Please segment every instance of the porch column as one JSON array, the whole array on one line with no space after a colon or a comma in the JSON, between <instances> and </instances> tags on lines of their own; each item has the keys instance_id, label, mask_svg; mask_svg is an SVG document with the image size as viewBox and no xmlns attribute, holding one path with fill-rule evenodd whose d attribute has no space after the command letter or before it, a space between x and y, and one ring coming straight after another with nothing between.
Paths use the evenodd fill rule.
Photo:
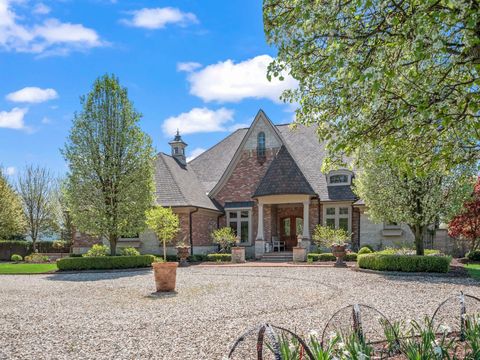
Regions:
<instances>
[{"instance_id":1,"label":"porch column","mask_svg":"<svg viewBox=\"0 0 480 360\"><path fill-rule=\"evenodd\" d=\"M260 259L263 255L265 252L264 228L263 221L264 221L263 204L263 203L259 201L258 204L258 223L257 234L255 244L255 257L256 259Z\"/></svg>"},{"instance_id":2,"label":"porch column","mask_svg":"<svg viewBox=\"0 0 480 360\"><path fill-rule=\"evenodd\" d=\"M303 239L308 241L310 240L309 225L309 210L310 200L307 200L303 202L303 233L302 235Z\"/></svg>"}]
</instances>

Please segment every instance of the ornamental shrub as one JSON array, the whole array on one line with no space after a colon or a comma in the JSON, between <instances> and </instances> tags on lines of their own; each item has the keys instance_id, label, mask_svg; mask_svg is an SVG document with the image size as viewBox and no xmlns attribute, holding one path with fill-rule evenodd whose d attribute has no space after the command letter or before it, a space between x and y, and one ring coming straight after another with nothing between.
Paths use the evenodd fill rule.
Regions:
<instances>
[{"instance_id":1,"label":"ornamental shrub","mask_svg":"<svg viewBox=\"0 0 480 360\"><path fill-rule=\"evenodd\" d=\"M25 256L24 260L28 263L46 263L50 261L49 257L47 256L42 255L38 253L32 253L31 255Z\"/></svg>"},{"instance_id":2,"label":"ornamental shrub","mask_svg":"<svg viewBox=\"0 0 480 360\"><path fill-rule=\"evenodd\" d=\"M104 257L109 255L110 254L110 250L108 246L101 244L95 244L88 250L86 254L82 255L85 257Z\"/></svg>"},{"instance_id":3,"label":"ornamental shrub","mask_svg":"<svg viewBox=\"0 0 480 360\"><path fill-rule=\"evenodd\" d=\"M218 253L207 254L207 259L208 261L217 262L230 262L232 258L232 255L230 254Z\"/></svg>"},{"instance_id":4,"label":"ornamental shrub","mask_svg":"<svg viewBox=\"0 0 480 360\"><path fill-rule=\"evenodd\" d=\"M375 253L371 254L367 254L359 255L357 261L359 268L383 271L417 272L432 272L445 273L449 271L450 262L453 259L449 256L428 256L406 255L393 255Z\"/></svg>"},{"instance_id":5,"label":"ornamental shrub","mask_svg":"<svg viewBox=\"0 0 480 360\"><path fill-rule=\"evenodd\" d=\"M336 261L336 257L331 253L311 253L307 254L307 261L309 262L324 261L322 262L329 261Z\"/></svg>"},{"instance_id":6,"label":"ornamental shrub","mask_svg":"<svg viewBox=\"0 0 480 360\"><path fill-rule=\"evenodd\" d=\"M467 258L472 261L480 261L480 250L473 250L469 252L466 255Z\"/></svg>"},{"instance_id":7,"label":"ornamental shrub","mask_svg":"<svg viewBox=\"0 0 480 360\"><path fill-rule=\"evenodd\" d=\"M121 249L121 255L124 256L139 256L140 254L138 250L132 247L128 247Z\"/></svg>"},{"instance_id":8,"label":"ornamental shrub","mask_svg":"<svg viewBox=\"0 0 480 360\"><path fill-rule=\"evenodd\" d=\"M23 260L22 256L17 254L13 254L11 257L11 261L15 262L19 262Z\"/></svg>"},{"instance_id":9,"label":"ornamental shrub","mask_svg":"<svg viewBox=\"0 0 480 360\"><path fill-rule=\"evenodd\" d=\"M62 271L73 270L96 270L119 269L123 269L145 267L150 267L156 258L152 255L142 255L138 256L110 256L88 257L75 258L69 257L57 260L57 268Z\"/></svg>"},{"instance_id":10,"label":"ornamental shrub","mask_svg":"<svg viewBox=\"0 0 480 360\"><path fill-rule=\"evenodd\" d=\"M358 252L359 256L361 254L366 254L373 253L373 250L372 252L371 247L365 246L363 246Z\"/></svg>"},{"instance_id":11,"label":"ornamental shrub","mask_svg":"<svg viewBox=\"0 0 480 360\"><path fill-rule=\"evenodd\" d=\"M220 253L229 253L231 250L231 248L238 240L232 228L228 227L225 227L214 230L211 235L212 237L213 243L220 245Z\"/></svg>"},{"instance_id":12,"label":"ornamental shrub","mask_svg":"<svg viewBox=\"0 0 480 360\"><path fill-rule=\"evenodd\" d=\"M346 254L344 258L344 261L357 261L357 253L353 252L350 252Z\"/></svg>"}]
</instances>

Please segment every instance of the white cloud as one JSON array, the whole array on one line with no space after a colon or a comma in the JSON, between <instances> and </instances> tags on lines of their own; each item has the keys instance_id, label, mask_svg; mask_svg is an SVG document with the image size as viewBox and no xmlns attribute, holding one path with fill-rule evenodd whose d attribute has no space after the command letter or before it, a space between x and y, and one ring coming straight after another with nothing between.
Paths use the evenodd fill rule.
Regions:
<instances>
[{"instance_id":1,"label":"white cloud","mask_svg":"<svg viewBox=\"0 0 480 360\"><path fill-rule=\"evenodd\" d=\"M35 14L44 15L49 14L51 10L50 7L49 7L43 3L37 3L33 9L33 13Z\"/></svg>"},{"instance_id":2,"label":"white cloud","mask_svg":"<svg viewBox=\"0 0 480 360\"><path fill-rule=\"evenodd\" d=\"M199 156L201 154L206 151L206 149L199 147L194 149L190 152L190 156L187 157L186 160L188 162Z\"/></svg>"},{"instance_id":3,"label":"white cloud","mask_svg":"<svg viewBox=\"0 0 480 360\"><path fill-rule=\"evenodd\" d=\"M20 130L21 129L26 129L24 122L24 117L28 110L27 108L14 108L10 111L0 111L0 128L7 128Z\"/></svg>"},{"instance_id":4,"label":"white cloud","mask_svg":"<svg viewBox=\"0 0 480 360\"><path fill-rule=\"evenodd\" d=\"M33 103L39 103L58 98L58 93L54 89L50 88L43 89L38 87L26 87L17 91L10 93L6 96L6 99L14 102Z\"/></svg>"},{"instance_id":5,"label":"white cloud","mask_svg":"<svg viewBox=\"0 0 480 360\"><path fill-rule=\"evenodd\" d=\"M81 24L64 23L54 18L46 19L42 23L27 25L20 24L18 20L22 20L26 17L19 16L12 10L11 1L7 0L0 0L0 49L19 52L33 53L45 56L48 55L65 55L74 50L83 50L108 44L101 40L95 30L86 27ZM45 12L46 8L41 9Z\"/></svg>"},{"instance_id":6,"label":"white cloud","mask_svg":"<svg viewBox=\"0 0 480 360\"><path fill-rule=\"evenodd\" d=\"M207 108L192 108L189 112L181 113L180 115L167 118L162 125L162 131L168 136L173 136L178 128L181 134L188 134L206 132L229 131L229 123L233 121L234 111L223 107L217 110L211 110Z\"/></svg>"},{"instance_id":7,"label":"white cloud","mask_svg":"<svg viewBox=\"0 0 480 360\"><path fill-rule=\"evenodd\" d=\"M46 117L43 117L41 121L42 124L50 124L51 122L50 118Z\"/></svg>"},{"instance_id":8,"label":"white cloud","mask_svg":"<svg viewBox=\"0 0 480 360\"><path fill-rule=\"evenodd\" d=\"M5 172L6 175L9 176L13 176L16 172L16 168L12 166L8 166L10 167L6 167Z\"/></svg>"},{"instance_id":9,"label":"white cloud","mask_svg":"<svg viewBox=\"0 0 480 360\"><path fill-rule=\"evenodd\" d=\"M177 71L190 72L191 72L203 66L200 63L196 62L179 62L181 63L177 63Z\"/></svg>"},{"instance_id":10,"label":"white cloud","mask_svg":"<svg viewBox=\"0 0 480 360\"><path fill-rule=\"evenodd\" d=\"M228 60L207 66L199 71L191 72L188 76L188 80L190 84L190 93L201 98L207 102L211 101L226 102L238 102L246 98L266 98L278 103L280 102L279 97L285 89L297 87L297 81L287 74L284 74L285 80L281 81L274 77L271 82L266 79L268 64L274 60L268 55L261 55L238 63Z\"/></svg>"},{"instance_id":11,"label":"white cloud","mask_svg":"<svg viewBox=\"0 0 480 360\"><path fill-rule=\"evenodd\" d=\"M145 8L131 12L133 18L129 19L122 19L121 22L128 26L152 29L160 29L165 28L166 25L171 24L177 24L181 26L186 26L189 24L194 24L199 22L195 14L187 12L183 12L177 8L169 7L165 7L163 8Z\"/></svg>"}]
</instances>

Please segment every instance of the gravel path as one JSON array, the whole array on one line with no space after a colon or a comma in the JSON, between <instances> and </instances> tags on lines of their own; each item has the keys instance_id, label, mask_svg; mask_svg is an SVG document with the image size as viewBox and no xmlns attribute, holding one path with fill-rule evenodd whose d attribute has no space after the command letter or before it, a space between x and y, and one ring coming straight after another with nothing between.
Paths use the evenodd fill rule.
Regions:
<instances>
[{"instance_id":1,"label":"gravel path","mask_svg":"<svg viewBox=\"0 0 480 360\"><path fill-rule=\"evenodd\" d=\"M33 276L0 276L0 359L221 359L231 343L246 329L265 321L303 333L313 330L321 331L332 314L339 308L356 302L372 305L392 319L422 318L426 314L431 315L442 300L459 291L480 297L480 283L471 279L455 278L386 276L356 272L348 269L322 268L216 268L192 266L178 269L177 282L178 293L173 295L151 296L154 286L152 273L148 271L109 273L61 274Z\"/></svg>"}]
</instances>

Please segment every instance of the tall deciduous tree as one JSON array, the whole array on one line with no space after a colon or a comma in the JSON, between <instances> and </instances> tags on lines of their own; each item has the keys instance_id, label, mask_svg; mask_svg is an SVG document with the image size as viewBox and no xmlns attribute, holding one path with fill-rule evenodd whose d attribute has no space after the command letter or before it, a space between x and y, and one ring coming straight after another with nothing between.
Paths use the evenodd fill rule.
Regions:
<instances>
[{"instance_id":1,"label":"tall deciduous tree","mask_svg":"<svg viewBox=\"0 0 480 360\"><path fill-rule=\"evenodd\" d=\"M21 200L15 190L11 185L4 174L2 169L0 166L0 239L9 239L15 236L22 235L25 231L25 220L22 208Z\"/></svg>"},{"instance_id":2,"label":"tall deciduous tree","mask_svg":"<svg viewBox=\"0 0 480 360\"><path fill-rule=\"evenodd\" d=\"M375 149L369 148L362 151L358 158L361 168L358 172L354 185L354 189L358 196L364 200L369 217L375 221L406 223L414 234L416 250L418 255L424 255L424 237L427 227L440 221L447 221L457 214L463 203L470 195L475 172L475 166L458 165L455 169L440 170L436 167L420 169L420 164L423 160L419 158L409 158L409 169L398 167L398 158L404 158L405 154L391 154L382 149Z\"/></svg>"},{"instance_id":3,"label":"tall deciduous tree","mask_svg":"<svg viewBox=\"0 0 480 360\"><path fill-rule=\"evenodd\" d=\"M18 192L22 201L23 210L26 221L26 225L28 234L31 238L33 245L33 249L36 250L36 243L39 238L44 235L48 236L55 232L58 228L54 204L54 194L56 183L55 179L47 168L31 165L26 167L24 171L20 175L18 179Z\"/></svg>"},{"instance_id":4,"label":"tall deciduous tree","mask_svg":"<svg viewBox=\"0 0 480 360\"><path fill-rule=\"evenodd\" d=\"M63 154L69 165L69 170L66 189L70 211L75 226L78 230L94 236L104 236L110 243L111 254L115 256L118 237L137 234L145 229L145 211L153 204L153 160L154 154L150 138L139 127L141 114L136 111L128 97L127 89L121 86L116 77L105 75L95 81L91 92L81 98L82 111L74 116L73 124L68 141L63 150Z\"/></svg>"},{"instance_id":5,"label":"tall deciduous tree","mask_svg":"<svg viewBox=\"0 0 480 360\"><path fill-rule=\"evenodd\" d=\"M428 143L432 146L425 149L425 163L454 166L460 162L476 161L480 152L480 16L480 2L476 0L406 0L402 1L382 0L377 1L363 0L358 1L264 0L264 24L267 41L278 48L278 58L270 65L268 76L281 77L285 69L300 82L298 88L286 91L282 97L287 101L297 103L296 121L305 124L317 123L319 138L328 141L329 157L326 167L334 160L341 160L344 154L352 154L366 143L395 151L398 141L406 143ZM418 150L410 146L410 154L417 155ZM407 158L402 158L398 165L407 165ZM430 157L430 148L437 149L435 155Z\"/></svg>"},{"instance_id":6,"label":"tall deciduous tree","mask_svg":"<svg viewBox=\"0 0 480 360\"><path fill-rule=\"evenodd\" d=\"M448 225L448 231L450 236L463 239L469 242L470 248L472 250L478 249L480 245L480 176L479 176L475 185L471 199L464 203L461 213L453 218Z\"/></svg>"}]
</instances>

